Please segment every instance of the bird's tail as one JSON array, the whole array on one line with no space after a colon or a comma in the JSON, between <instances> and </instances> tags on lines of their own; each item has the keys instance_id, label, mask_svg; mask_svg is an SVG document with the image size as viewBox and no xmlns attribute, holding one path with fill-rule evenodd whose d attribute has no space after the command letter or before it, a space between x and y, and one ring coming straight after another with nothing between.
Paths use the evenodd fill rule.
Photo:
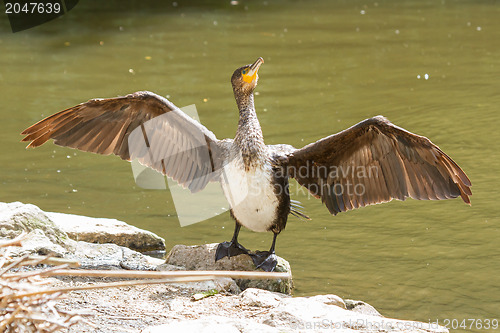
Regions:
<instances>
[{"instance_id":1,"label":"bird's tail","mask_svg":"<svg viewBox=\"0 0 500 333\"><path fill-rule=\"evenodd\" d=\"M291 204L291 207L290 214L300 219L312 220L311 219L311 218L303 212L304 207L303 207L299 201L294 200L290 200Z\"/></svg>"}]
</instances>

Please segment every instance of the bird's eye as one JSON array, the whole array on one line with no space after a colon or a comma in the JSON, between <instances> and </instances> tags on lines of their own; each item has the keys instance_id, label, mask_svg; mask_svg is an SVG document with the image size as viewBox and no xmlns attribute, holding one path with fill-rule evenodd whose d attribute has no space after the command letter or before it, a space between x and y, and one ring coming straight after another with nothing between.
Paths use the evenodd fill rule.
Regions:
<instances>
[{"instance_id":1,"label":"bird's eye","mask_svg":"<svg viewBox=\"0 0 500 333\"><path fill-rule=\"evenodd\" d=\"M245 74L243 75L247 74L248 70L246 69L242 71L242 74Z\"/></svg>"}]
</instances>

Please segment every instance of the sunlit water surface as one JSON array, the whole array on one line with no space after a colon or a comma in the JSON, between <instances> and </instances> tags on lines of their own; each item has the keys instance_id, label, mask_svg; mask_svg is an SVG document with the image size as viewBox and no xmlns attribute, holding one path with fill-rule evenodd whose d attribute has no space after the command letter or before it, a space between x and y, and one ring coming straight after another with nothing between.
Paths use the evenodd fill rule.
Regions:
<instances>
[{"instance_id":1,"label":"sunlit water surface","mask_svg":"<svg viewBox=\"0 0 500 333\"><path fill-rule=\"evenodd\" d=\"M238 117L229 81L233 69L264 56L256 99L257 111L268 144L288 143L298 147L348 127L364 119L381 114L402 127L430 138L464 168L474 184L471 208L458 200L434 202L393 202L332 216L320 202L298 194L294 198L302 201L313 221L305 222L292 218L278 239L277 252L292 264L297 296L330 293L346 298L361 299L375 306L384 315L424 321L451 319L500 319L500 270L498 189L499 155L500 20L500 5L494 1L387 1L371 2L347 1L241 2L237 5L216 4L165 6L136 4L134 8L115 10L120 1L108 1L103 4L82 3L64 17L34 29L12 35L3 16L0 22L1 166L0 201L19 201L36 204L44 210L116 218L164 236L168 245L211 243L230 239L234 224L227 213L187 228L180 228L169 192L138 189L133 180L129 164L116 157L104 157L47 144L39 149L26 151L18 133L44 116L95 97L109 97L147 89L166 96L179 107L195 103L202 122L220 138L234 137ZM273 235L242 231L240 241L251 249L268 249Z\"/></svg>"}]
</instances>

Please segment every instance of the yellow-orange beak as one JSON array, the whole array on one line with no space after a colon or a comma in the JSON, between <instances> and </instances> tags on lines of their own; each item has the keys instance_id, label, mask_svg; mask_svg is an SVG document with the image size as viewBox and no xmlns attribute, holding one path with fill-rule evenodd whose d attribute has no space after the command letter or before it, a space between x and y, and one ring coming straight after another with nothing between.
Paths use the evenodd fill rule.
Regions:
<instances>
[{"instance_id":1,"label":"yellow-orange beak","mask_svg":"<svg viewBox=\"0 0 500 333\"><path fill-rule=\"evenodd\" d=\"M259 57L250 67L247 73L243 74L242 75L243 80L248 83L249 83L253 82L256 78L257 77L257 73L260 67L264 62L264 59L261 57Z\"/></svg>"}]
</instances>

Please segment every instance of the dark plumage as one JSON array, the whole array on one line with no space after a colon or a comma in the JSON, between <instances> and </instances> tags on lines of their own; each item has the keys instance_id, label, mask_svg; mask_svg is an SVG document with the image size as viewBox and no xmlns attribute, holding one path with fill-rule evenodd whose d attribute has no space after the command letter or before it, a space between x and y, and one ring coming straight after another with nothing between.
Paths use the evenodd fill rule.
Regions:
<instances>
[{"instance_id":1,"label":"dark plumage","mask_svg":"<svg viewBox=\"0 0 500 333\"><path fill-rule=\"evenodd\" d=\"M193 192L201 191L209 181L219 181L231 206L231 216L237 221L232 241L219 244L215 260L241 254L250 254L257 267L270 271L276 267L275 244L277 235L285 228L289 214L306 218L299 205L291 199L288 190L288 178L293 178L323 202L332 214L395 199L404 200L408 197L421 200L437 200L461 197L464 202L470 204L471 182L459 166L427 138L416 135L394 125L381 116L365 120L350 128L298 149L288 145L265 145L262 132L255 112L253 92L258 80L257 72L264 60L260 57L255 63L237 69L230 78L239 112L239 122L234 140L218 140L212 132L186 115L168 100L151 92L138 92L125 96L107 99L94 99L57 113L40 121L21 133L27 136L22 141L31 141L28 147L36 147L53 138L55 144L106 155L115 154L125 160L138 159L141 163L165 174ZM241 224L254 231L271 231L274 235L270 251L251 253L238 243L237 239ZM136 136L147 144L137 144Z\"/></svg>"}]
</instances>

